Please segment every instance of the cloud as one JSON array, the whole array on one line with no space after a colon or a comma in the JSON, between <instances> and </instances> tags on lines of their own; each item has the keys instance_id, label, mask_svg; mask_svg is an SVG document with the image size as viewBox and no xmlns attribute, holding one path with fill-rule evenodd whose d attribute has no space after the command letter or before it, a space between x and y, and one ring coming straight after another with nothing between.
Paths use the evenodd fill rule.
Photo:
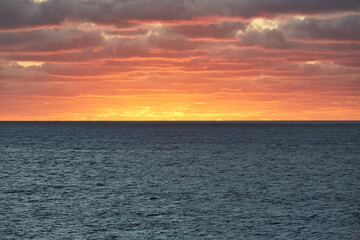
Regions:
<instances>
[{"instance_id":1,"label":"cloud","mask_svg":"<svg viewBox=\"0 0 360 240\"><path fill-rule=\"evenodd\" d=\"M0 0L0 28L4 29L19 28L33 26L38 26L57 25L64 21L69 13L70 12L66 12L71 9L71 5L69 1L50 1L39 3L37 3L31 0Z\"/></svg>"},{"instance_id":2,"label":"cloud","mask_svg":"<svg viewBox=\"0 0 360 240\"><path fill-rule=\"evenodd\" d=\"M37 26L58 25L66 20L70 20L82 22L87 21L93 22L99 24L119 24L131 20L145 21L146 20L190 20L195 18L211 16L221 16L247 18L252 18L262 16L275 16L281 14L313 14L330 13L348 11L360 11L360 3L356 0L320 0L316 1L310 0L305 0L301 1L295 0L254 0L250 1L242 0L225 0L219 1L197 0L180 0L176 1L170 0L127 0L123 1L115 0L51 0L38 3L31 0L0 0L0 28L5 29L30 27Z\"/></svg>"},{"instance_id":3,"label":"cloud","mask_svg":"<svg viewBox=\"0 0 360 240\"><path fill-rule=\"evenodd\" d=\"M281 19L265 20L261 18L255 19L248 23L245 30L238 33L238 35L241 39L240 46L256 46L271 49L292 49L314 51L345 51L358 50L360 46L360 31L357 29L360 24L360 15L346 15L344 16L325 18L300 18L296 16L285 19Z\"/></svg>"},{"instance_id":4,"label":"cloud","mask_svg":"<svg viewBox=\"0 0 360 240\"><path fill-rule=\"evenodd\" d=\"M308 18L300 19L292 19L283 23L280 27L286 34L288 36L292 38L310 40L349 40L360 41L360 33L359 29L360 23L360 15L346 15L340 17L325 19Z\"/></svg>"},{"instance_id":5,"label":"cloud","mask_svg":"<svg viewBox=\"0 0 360 240\"><path fill-rule=\"evenodd\" d=\"M0 0L0 95L4 106L0 119L17 118L37 119L35 115L43 117L51 115L51 119L69 119L87 116L117 116L129 118L133 116L177 116L189 114L193 117L199 116L218 117L222 114L227 119L235 119L241 116L260 116L267 111L268 117L285 116L297 110L310 112L327 107L334 113L348 107L347 116L354 116L360 105L360 30L359 1L311 0L224 0L220 1L198 0L52 0L43 1L22 0ZM120 105L124 114L116 115ZM37 108L34 113L22 108ZM312 112L311 116L321 116ZM104 113L103 108L112 114ZM296 101L305 101L303 105Z\"/></svg>"},{"instance_id":6,"label":"cloud","mask_svg":"<svg viewBox=\"0 0 360 240\"><path fill-rule=\"evenodd\" d=\"M286 41L286 40L282 32L278 30L274 29L272 30L257 31L253 30L247 31L242 37L242 39L240 45L243 46L262 46L266 48L277 49L286 49L290 47L290 43Z\"/></svg>"},{"instance_id":7,"label":"cloud","mask_svg":"<svg viewBox=\"0 0 360 240\"><path fill-rule=\"evenodd\" d=\"M169 28L175 33L180 34L188 38L204 38L227 39L232 39L236 37L238 32L245 30L246 24L240 21L228 21L230 22L225 22L205 24L176 25Z\"/></svg>"},{"instance_id":8,"label":"cloud","mask_svg":"<svg viewBox=\"0 0 360 240\"><path fill-rule=\"evenodd\" d=\"M94 47L102 45L102 38L101 33L97 31L91 32L84 32L79 30L75 28L67 28L65 29L41 29L30 31L4 32L0 32L0 49L4 51L55 51L77 49L85 49L89 47Z\"/></svg>"}]
</instances>

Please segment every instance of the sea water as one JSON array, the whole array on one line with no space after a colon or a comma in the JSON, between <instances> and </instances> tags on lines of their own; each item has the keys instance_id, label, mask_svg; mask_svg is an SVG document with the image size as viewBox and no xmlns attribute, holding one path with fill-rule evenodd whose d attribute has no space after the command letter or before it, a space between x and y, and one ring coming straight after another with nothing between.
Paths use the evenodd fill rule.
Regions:
<instances>
[{"instance_id":1,"label":"sea water","mask_svg":"<svg viewBox=\"0 0 360 240\"><path fill-rule=\"evenodd\" d=\"M325 239L360 239L360 122L0 122L0 239Z\"/></svg>"}]
</instances>

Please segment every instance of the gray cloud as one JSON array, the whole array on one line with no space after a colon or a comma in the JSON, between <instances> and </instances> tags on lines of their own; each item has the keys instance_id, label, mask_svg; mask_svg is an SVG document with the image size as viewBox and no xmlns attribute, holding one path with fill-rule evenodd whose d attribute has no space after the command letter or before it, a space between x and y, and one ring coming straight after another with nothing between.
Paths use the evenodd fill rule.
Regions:
<instances>
[{"instance_id":1,"label":"gray cloud","mask_svg":"<svg viewBox=\"0 0 360 240\"><path fill-rule=\"evenodd\" d=\"M85 49L89 47L93 47L102 45L103 41L101 34L98 32L83 32L75 28L70 28L66 29L39 29L31 31L5 32L0 32L0 50L7 51L55 51L77 49Z\"/></svg>"},{"instance_id":2,"label":"gray cloud","mask_svg":"<svg viewBox=\"0 0 360 240\"><path fill-rule=\"evenodd\" d=\"M220 1L198 0L180 0L176 1L172 0L108 0L51 0L40 3L35 3L30 0L0 0L0 28L4 29L19 28L34 26L51 25L56 25L68 19L79 21L88 21L103 24L111 24L120 25L129 20L187 20L199 17L210 16L227 16L249 18L259 16L274 16L280 14L289 14L293 13L306 14L313 14L330 13L346 11L360 11L360 2L357 0L320 0L316 1L312 0L250 0L224 0Z\"/></svg>"},{"instance_id":3,"label":"gray cloud","mask_svg":"<svg viewBox=\"0 0 360 240\"><path fill-rule=\"evenodd\" d=\"M315 40L313 39L332 40L353 40L360 41L360 15L348 15L335 18L326 19L306 18L302 20L298 19L293 19L282 24L281 28L288 36L293 38Z\"/></svg>"},{"instance_id":4,"label":"gray cloud","mask_svg":"<svg viewBox=\"0 0 360 240\"><path fill-rule=\"evenodd\" d=\"M0 0L0 28L4 29L19 28L33 26L53 25L57 25L61 23L67 17L71 10L71 6L68 1L54 1L44 2L40 4L36 4L30 0Z\"/></svg>"},{"instance_id":5,"label":"gray cloud","mask_svg":"<svg viewBox=\"0 0 360 240\"><path fill-rule=\"evenodd\" d=\"M260 31L252 30L246 31L246 33L242 36L242 40L240 44L242 46L261 46L266 48L277 49L287 49L291 47L291 43L286 40L282 32L278 30L274 29L272 30L266 30Z\"/></svg>"},{"instance_id":6,"label":"gray cloud","mask_svg":"<svg viewBox=\"0 0 360 240\"><path fill-rule=\"evenodd\" d=\"M238 21L236 22L227 22L207 24L182 25L172 26L171 30L186 37L191 38L220 38L218 39L234 38L238 30L245 30L246 24L242 22Z\"/></svg>"}]
</instances>

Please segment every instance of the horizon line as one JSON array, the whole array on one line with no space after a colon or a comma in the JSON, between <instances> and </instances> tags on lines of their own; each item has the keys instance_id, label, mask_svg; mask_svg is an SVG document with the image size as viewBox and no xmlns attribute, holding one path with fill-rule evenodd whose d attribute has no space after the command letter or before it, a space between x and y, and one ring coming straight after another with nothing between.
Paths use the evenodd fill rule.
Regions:
<instances>
[{"instance_id":1,"label":"horizon line","mask_svg":"<svg viewBox=\"0 0 360 240\"><path fill-rule=\"evenodd\" d=\"M0 120L0 122L360 122L360 118L359 120Z\"/></svg>"}]
</instances>

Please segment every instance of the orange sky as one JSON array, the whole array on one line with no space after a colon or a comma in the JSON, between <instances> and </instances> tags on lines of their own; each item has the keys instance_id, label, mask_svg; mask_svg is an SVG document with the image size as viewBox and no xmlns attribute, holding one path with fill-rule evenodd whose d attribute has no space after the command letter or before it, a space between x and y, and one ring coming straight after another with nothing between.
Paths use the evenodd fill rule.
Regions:
<instances>
[{"instance_id":1,"label":"orange sky","mask_svg":"<svg viewBox=\"0 0 360 240\"><path fill-rule=\"evenodd\" d=\"M360 5L358 1L334 1L333 5L325 1L307 1L302 5L296 0L252 1L195 1L185 0L173 1L157 0L151 1L139 0L123 1L107 0L71 1L67 0L19 1L0 1L0 120L360 120Z\"/></svg>"}]
</instances>

